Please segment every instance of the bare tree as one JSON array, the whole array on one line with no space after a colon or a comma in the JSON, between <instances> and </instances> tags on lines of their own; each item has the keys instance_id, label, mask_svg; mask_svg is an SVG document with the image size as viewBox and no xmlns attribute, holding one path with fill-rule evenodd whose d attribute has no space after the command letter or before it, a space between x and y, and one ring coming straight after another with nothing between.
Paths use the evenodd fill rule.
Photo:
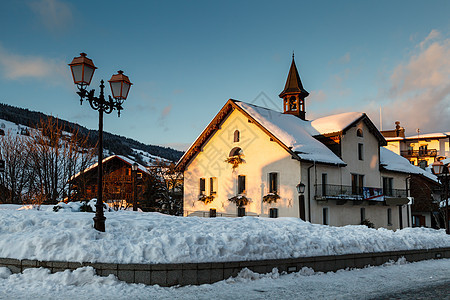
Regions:
<instances>
[{"instance_id":1,"label":"bare tree","mask_svg":"<svg viewBox=\"0 0 450 300\"><path fill-rule=\"evenodd\" d=\"M83 170L92 163L94 152L89 146L87 137L82 137L78 131L69 132L63 131L63 125L55 118L49 117L46 119L41 119L37 130L33 131L27 147L30 151L30 167L34 179L30 184L29 192L33 195L45 195L46 202L55 203L60 199L67 197L71 192L69 183L69 179L77 173Z\"/></svg>"},{"instance_id":2,"label":"bare tree","mask_svg":"<svg viewBox=\"0 0 450 300\"><path fill-rule=\"evenodd\" d=\"M29 168L29 161L30 153L27 148L29 136L19 135L9 131L3 136L0 136L0 159L5 160L5 172L0 173L0 186L3 191L0 194L0 202L5 203L9 203L22 204L22 196L31 177L31 174Z\"/></svg>"}]
</instances>

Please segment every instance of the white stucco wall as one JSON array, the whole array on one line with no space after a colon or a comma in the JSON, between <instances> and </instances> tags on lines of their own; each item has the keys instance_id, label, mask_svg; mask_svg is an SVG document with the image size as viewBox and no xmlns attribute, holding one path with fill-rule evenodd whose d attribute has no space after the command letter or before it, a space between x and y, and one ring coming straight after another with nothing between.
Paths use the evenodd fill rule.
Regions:
<instances>
[{"instance_id":1,"label":"white stucco wall","mask_svg":"<svg viewBox=\"0 0 450 300\"><path fill-rule=\"evenodd\" d=\"M251 202L246 207L246 214L267 215L270 207L278 207L280 216L287 216L298 217L298 195L295 188L300 180L300 162L293 159L290 154L277 143L270 140L269 136L253 123L249 123L247 118L238 111L233 111L220 128L204 146L199 154L188 165L185 170L184 195L184 208L187 215L194 211L207 211L211 208L215 208L218 214L223 213L237 215L237 206L227 199L237 195L237 181L238 175L246 175L246 191L245 195ZM206 195L210 192L209 177L216 177L218 181L218 190L213 203L206 205L198 200L199 194L199 178L206 178ZM271 205L262 202L262 197L268 193L268 177L270 172L277 172L278 176L280 200ZM231 164L224 162L234 147L240 147L243 151L245 163L233 170ZM240 142L234 143L233 139L235 130L240 130Z\"/></svg>"}]
</instances>

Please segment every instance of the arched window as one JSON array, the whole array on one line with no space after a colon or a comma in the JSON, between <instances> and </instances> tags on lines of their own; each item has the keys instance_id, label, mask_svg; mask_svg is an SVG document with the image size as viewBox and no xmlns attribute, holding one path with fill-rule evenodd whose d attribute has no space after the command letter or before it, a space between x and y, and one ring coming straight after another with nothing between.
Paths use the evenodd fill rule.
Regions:
<instances>
[{"instance_id":1,"label":"arched window","mask_svg":"<svg viewBox=\"0 0 450 300\"><path fill-rule=\"evenodd\" d=\"M362 129L357 129L357 136L359 137L363 137L363 133Z\"/></svg>"},{"instance_id":2,"label":"arched window","mask_svg":"<svg viewBox=\"0 0 450 300\"><path fill-rule=\"evenodd\" d=\"M243 153L242 149L238 147L236 147L232 149L229 154L229 157L240 155L244 154Z\"/></svg>"},{"instance_id":3,"label":"arched window","mask_svg":"<svg viewBox=\"0 0 450 300\"><path fill-rule=\"evenodd\" d=\"M236 130L234 133L234 142L239 142L240 140L240 134L239 130Z\"/></svg>"},{"instance_id":4,"label":"arched window","mask_svg":"<svg viewBox=\"0 0 450 300\"><path fill-rule=\"evenodd\" d=\"M3 136L5 135L5 133L3 129L0 129L0 135Z\"/></svg>"}]
</instances>

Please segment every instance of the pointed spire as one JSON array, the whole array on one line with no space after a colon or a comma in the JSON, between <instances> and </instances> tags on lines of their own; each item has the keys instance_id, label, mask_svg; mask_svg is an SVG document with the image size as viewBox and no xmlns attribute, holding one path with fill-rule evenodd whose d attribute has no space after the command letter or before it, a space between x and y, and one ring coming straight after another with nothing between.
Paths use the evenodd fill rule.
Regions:
<instances>
[{"instance_id":1,"label":"pointed spire","mask_svg":"<svg viewBox=\"0 0 450 300\"><path fill-rule=\"evenodd\" d=\"M303 98L307 97L309 94L303 87L295 62L294 57L294 52L293 52L291 65L285 86L284 90L280 93L279 97L282 98L287 94L299 94L300 97Z\"/></svg>"}]
</instances>

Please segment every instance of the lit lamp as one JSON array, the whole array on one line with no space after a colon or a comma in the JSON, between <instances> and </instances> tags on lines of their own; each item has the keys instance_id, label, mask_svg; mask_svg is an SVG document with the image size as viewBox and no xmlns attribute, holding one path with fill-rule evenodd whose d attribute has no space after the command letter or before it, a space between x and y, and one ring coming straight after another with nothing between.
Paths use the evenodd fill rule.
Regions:
<instances>
[{"instance_id":1,"label":"lit lamp","mask_svg":"<svg viewBox=\"0 0 450 300\"><path fill-rule=\"evenodd\" d=\"M132 185L133 192L132 190L133 198L133 211L137 211L137 205L136 188L136 179L137 175L138 165L135 161L132 166L132 170L133 186Z\"/></svg>"},{"instance_id":2,"label":"lit lamp","mask_svg":"<svg viewBox=\"0 0 450 300\"><path fill-rule=\"evenodd\" d=\"M305 184L301 182L296 186L297 191L299 194L303 194L305 191Z\"/></svg>"},{"instance_id":3,"label":"lit lamp","mask_svg":"<svg viewBox=\"0 0 450 300\"><path fill-rule=\"evenodd\" d=\"M102 169L103 151L103 113L110 114L113 110L117 110L120 118L120 112L122 108L123 101L127 98L129 90L132 84L127 76L121 71L111 77L110 84L113 96L108 96L108 100L104 97L104 81L100 80L100 95L97 97L94 96L95 89L88 91L85 88L90 85L94 73L96 68L92 60L86 57L86 53L80 53L80 57L75 57L69 65L70 67L74 82L77 86L79 91L77 93L80 97L80 103L82 104L83 100L87 100L92 108L99 112L98 163L98 193L96 207L96 214L94 218L94 228L103 232L105 231L105 218L103 213L102 180L103 173Z\"/></svg>"},{"instance_id":4,"label":"lit lamp","mask_svg":"<svg viewBox=\"0 0 450 300\"><path fill-rule=\"evenodd\" d=\"M438 177L441 183L444 187L444 195L446 203L445 210L445 223L446 233L450 235L449 216L448 202L449 192L448 194L449 188L449 183L450 169L448 164L446 169L445 166L443 162L441 161L435 161L432 165L432 169L434 174Z\"/></svg>"},{"instance_id":5,"label":"lit lamp","mask_svg":"<svg viewBox=\"0 0 450 300\"><path fill-rule=\"evenodd\" d=\"M438 176L439 175L443 173L444 169L444 165L442 161L435 161L432 165L432 169L434 174Z\"/></svg>"}]
</instances>

